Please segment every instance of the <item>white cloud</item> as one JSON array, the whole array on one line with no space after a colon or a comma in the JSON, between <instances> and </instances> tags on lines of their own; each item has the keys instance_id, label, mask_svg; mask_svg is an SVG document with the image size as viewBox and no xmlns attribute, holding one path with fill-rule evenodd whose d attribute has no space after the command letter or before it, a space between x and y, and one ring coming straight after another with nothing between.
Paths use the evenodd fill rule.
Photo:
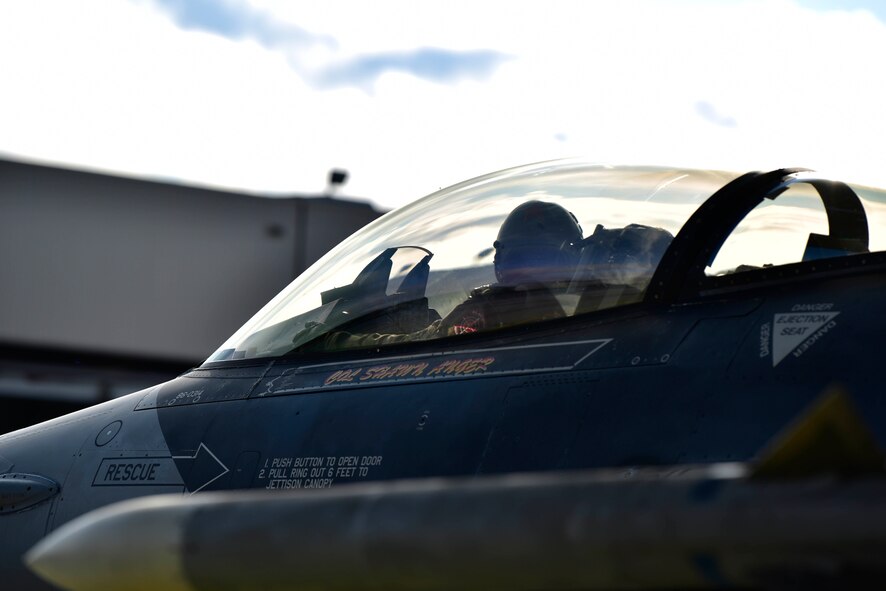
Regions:
<instances>
[{"instance_id":1,"label":"white cloud","mask_svg":"<svg viewBox=\"0 0 886 591\"><path fill-rule=\"evenodd\" d=\"M323 190L328 169L341 166L352 172L346 192L393 206L470 176L531 161L581 154L608 162L658 163L740 169L802 165L827 169L865 182L886 185L878 148L886 129L882 108L886 79L879 61L886 52L886 27L869 12L816 11L787 0L636 2L343 2L303 3L252 1L253 6L288 24L336 42L307 48L301 58L313 69L371 54L435 47L455 52L493 51L512 56L485 79L466 78L447 83L424 80L404 72L382 73L369 93L351 87L317 91L294 70L288 53L250 41L177 28L169 16L149 3L96 0L80 3L49 0L0 4L0 79L5 81L0 113L0 152L126 172L262 191L310 192ZM700 104L735 126L719 125L698 110Z\"/></svg>"}]
</instances>

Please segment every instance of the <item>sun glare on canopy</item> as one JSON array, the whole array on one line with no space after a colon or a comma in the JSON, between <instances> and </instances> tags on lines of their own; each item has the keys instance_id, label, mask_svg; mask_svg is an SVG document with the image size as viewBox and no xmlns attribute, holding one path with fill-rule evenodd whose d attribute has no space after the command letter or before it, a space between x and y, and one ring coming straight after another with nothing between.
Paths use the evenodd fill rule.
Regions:
<instances>
[{"instance_id":1,"label":"sun glare on canopy","mask_svg":"<svg viewBox=\"0 0 886 591\"><path fill-rule=\"evenodd\" d=\"M344 241L296 279L206 361L215 362L388 345L441 338L578 315L641 301L658 263L670 242L697 208L719 189L740 175L736 173L645 167L612 167L573 161L559 161L526 166L484 176L444 189L386 215ZM719 275L803 260L803 247L809 234L827 234L827 217L815 192L800 180L775 201L766 199L737 226L705 273ZM883 236L875 230L886 213L885 193L863 188L858 190L872 226L871 250L883 249ZM516 240L509 236L504 227L518 228Z\"/></svg>"}]
</instances>

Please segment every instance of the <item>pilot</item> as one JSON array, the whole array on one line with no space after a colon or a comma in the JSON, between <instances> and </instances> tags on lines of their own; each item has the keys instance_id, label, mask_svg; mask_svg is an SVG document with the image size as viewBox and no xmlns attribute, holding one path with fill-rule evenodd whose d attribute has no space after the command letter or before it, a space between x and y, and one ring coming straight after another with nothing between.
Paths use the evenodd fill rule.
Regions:
<instances>
[{"instance_id":1,"label":"pilot","mask_svg":"<svg viewBox=\"0 0 886 591\"><path fill-rule=\"evenodd\" d=\"M582 245L582 230L574 215L557 204L538 201L529 201L515 208L503 222L493 246L495 250L494 267L497 283L475 289L464 303L456 307L440 324L447 334L458 334L562 317L566 314L550 290L559 286L566 287L573 277L580 258Z\"/></svg>"},{"instance_id":2,"label":"pilot","mask_svg":"<svg viewBox=\"0 0 886 591\"><path fill-rule=\"evenodd\" d=\"M515 208L505 219L493 244L495 249L494 266L498 284L504 286L514 286L523 284L570 280L580 257L582 238L582 230L575 216L557 204L538 201L529 201Z\"/></svg>"},{"instance_id":3,"label":"pilot","mask_svg":"<svg viewBox=\"0 0 886 591\"><path fill-rule=\"evenodd\" d=\"M567 286L572 278L581 255L582 241L582 230L574 215L557 204L538 201L528 201L515 208L503 222L493 246L495 251L494 268L497 283L474 289L466 301L458 305L443 319L434 321L424 329L409 334L353 334L343 331L334 331L309 344L309 349L335 350L344 348L367 347L465 334L507 326L564 317L565 313L550 289L559 286Z\"/></svg>"}]
</instances>

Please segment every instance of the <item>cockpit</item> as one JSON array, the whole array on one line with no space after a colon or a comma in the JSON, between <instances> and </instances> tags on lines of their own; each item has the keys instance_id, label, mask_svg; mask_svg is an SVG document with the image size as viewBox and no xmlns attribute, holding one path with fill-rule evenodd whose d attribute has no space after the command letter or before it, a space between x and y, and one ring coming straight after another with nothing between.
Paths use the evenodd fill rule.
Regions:
<instances>
[{"instance_id":1,"label":"cockpit","mask_svg":"<svg viewBox=\"0 0 886 591\"><path fill-rule=\"evenodd\" d=\"M462 336L578 316L642 302L654 291L657 298L668 284L698 270L680 262L696 257L703 261L699 280L723 277L805 260L857 254L883 248L875 231L868 235L868 220L883 221L886 197L882 191L858 188L788 171L766 186L745 183L737 173L645 167L613 167L574 161L560 161L521 167L481 177L435 193L380 218L333 249L285 289L208 359L208 363L363 348ZM713 202L727 187L739 194ZM748 201L740 195L759 191Z\"/></svg>"}]
</instances>

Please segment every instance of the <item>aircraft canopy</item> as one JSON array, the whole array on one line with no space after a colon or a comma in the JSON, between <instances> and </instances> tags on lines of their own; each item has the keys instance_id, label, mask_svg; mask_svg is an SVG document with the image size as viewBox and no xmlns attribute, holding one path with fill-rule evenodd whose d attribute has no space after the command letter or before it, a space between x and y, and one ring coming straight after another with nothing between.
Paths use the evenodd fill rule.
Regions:
<instances>
[{"instance_id":1,"label":"aircraft canopy","mask_svg":"<svg viewBox=\"0 0 886 591\"><path fill-rule=\"evenodd\" d=\"M450 337L578 315L640 302L666 248L701 204L739 174L727 172L647 167L614 167L570 160L534 164L484 176L439 191L378 219L337 246L296 279L215 352L206 362L273 357L290 354L372 347ZM828 233L824 211L812 187L796 185L789 199L781 198L776 223L761 224L755 210L750 227L738 226L705 272L713 276L802 258L802 253L785 252L784 217L805 240L811 232ZM883 193L875 191L878 208L882 209ZM763 210L775 202L764 199Z\"/></svg>"}]
</instances>

